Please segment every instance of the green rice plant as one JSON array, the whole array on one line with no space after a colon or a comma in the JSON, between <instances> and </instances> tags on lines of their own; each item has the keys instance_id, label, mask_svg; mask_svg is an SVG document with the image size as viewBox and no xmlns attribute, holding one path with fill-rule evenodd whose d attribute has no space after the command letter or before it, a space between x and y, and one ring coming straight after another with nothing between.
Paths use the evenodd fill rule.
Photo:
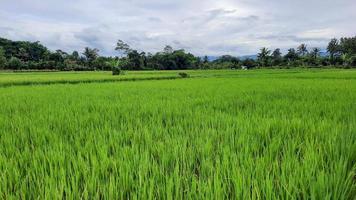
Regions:
<instances>
[{"instance_id":1,"label":"green rice plant","mask_svg":"<svg viewBox=\"0 0 356 200\"><path fill-rule=\"evenodd\" d=\"M35 85L0 87L0 199L203 199L354 199L356 195L356 71L326 70L252 70L248 71L196 71L188 72L195 78L187 79L126 81L122 82ZM28 75L43 77L38 81L49 80L48 76L69 80L98 79L112 75L91 73L46 75ZM136 72L130 72L137 77L164 77L172 73L176 76L177 72ZM26 80L26 73L17 78L9 81ZM3 77L17 77L13 74L7 75Z\"/></svg>"},{"instance_id":2,"label":"green rice plant","mask_svg":"<svg viewBox=\"0 0 356 200\"><path fill-rule=\"evenodd\" d=\"M181 72L177 74L182 78L188 78L189 76L189 74L185 72Z\"/></svg>"}]
</instances>

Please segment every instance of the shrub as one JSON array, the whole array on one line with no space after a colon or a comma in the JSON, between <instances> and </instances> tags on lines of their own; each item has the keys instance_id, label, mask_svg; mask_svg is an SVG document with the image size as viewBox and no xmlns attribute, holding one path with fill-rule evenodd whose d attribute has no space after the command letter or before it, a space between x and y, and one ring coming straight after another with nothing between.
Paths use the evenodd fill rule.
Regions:
<instances>
[{"instance_id":1,"label":"shrub","mask_svg":"<svg viewBox=\"0 0 356 200\"><path fill-rule=\"evenodd\" d=\"M23 62L19 59L15 57L11 57L7 64L10 69L16 70L20 70L23 66Z\"/></svg>"},{"instance_id":2,"label":"shrub","mask_svg":"<svg viewBox=\"0 0 356 200\"><path fill-rule=\"evenodd\" d=\"M111 70L112 66L110 62L107 62L106 58L102 57L100 57L96 59L91 63L93 64L91 64L94 69L107 70Z\"/></svg>"},{"instance_id":3,"label":"shrub","mask_svg":"<svg viewBox=\"0 0 356 200\"><path fill-rule=\"evenodd\" d=\"M69 59L65 59L64 62L65 70L71 70L75 69L78 65L76 61L74 60Z\"/></svg>"},{"instance_id":4,"label":"shrub","mask_svg":"<svg viewBox=\"0 0 356 200\"><path fill-rule=\"evenodd\" d=\"M5 68L6 62L7 64L6 60L5 53L3 49L3 48L0 47L0 69L1 69Z\"/></svg>"},{"instance_id":5,"label":"shrub","mask_svg":"<svg viewBox=\"0 0 356 200\"><path fill-rule=\"evenodd\" d=\"M23 69L40 69L40 66L38 62L30 61L26 62L25 62L22 68Z\"/></svg>"},{"instance_id":6,"label":"shrub","mask_svg":"<svg viewBox=\"0 0 356 200\"><path fill-rule=\"evenodd\" d=\"M121 67L113 67L112 70L112 75L120 75L122 72L120 68Z\"/></svg>"},{"instance_id":7,"label":"shrub","mask_svg":"<svg viewBox=\"0 0 356 200\"><path fill-rule=\"evenodd\" d=\"M178 75L182 78L187 78L190 76L188 74L184 72L180 72Z\"/></svg>"},{"instance_id":8,"label":"shrub","mask_svg":"<svg viewBox=\"0 0 356 200\"><path fill-rule=\"evenodd\" d=\"M55 61L41 61L39 64L39 69L43 70L44 69L48 69L52 70L55 69L55 65L56 65Z\"/></svg>"}]
</instances>

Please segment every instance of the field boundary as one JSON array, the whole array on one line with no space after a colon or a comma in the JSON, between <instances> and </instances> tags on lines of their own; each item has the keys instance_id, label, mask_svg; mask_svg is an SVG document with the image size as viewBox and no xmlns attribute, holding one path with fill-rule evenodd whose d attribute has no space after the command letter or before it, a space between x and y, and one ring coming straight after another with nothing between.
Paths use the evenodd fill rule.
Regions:
<instances>
[{"instance_id":1,"label":"field boundary","mask_svg":"<svg viewBox=\"0 0 356 200\"><path fill-rule=\"evenodd\" d=\"M43 85L62 84L72 84L91 83L98 83L117 82L136 81L155 80L168 80L179 79L183 79L182 77L176 76L168 76L164 77L151 77L139 78L135 77L131 78L113 79L101 79L81 80L64 80L44 81L37 81L39 82L33 81L11 82L12 83L0 83L0 88L10 87L15 86L30 86L35 85L33 86L39 85ZM188 78L192 78L194 77L190 77Z\"/></svg>"},{"instance_id":2,"label":"field boundary","mask_svg":"<svg viewBox=\"0 0 356 200\"><path fill-rule=\"evenodd\" d=\"M256 78L260 78L267 79L265 78L284 79L319 79L352 80L356 80L356 77L338 77L334 76L316 77L312 77L301 75L291 77L277 76L285 73L269 73L270 76L264 76L262 77L257 74L245 74L241 73L237 74L221 74L217 73L215 74L194 74L187 77L182 77L178 75L157 76L143 77L125 77L125 76L113 78L91 79L76 79L72 80L68 79L56 80L45 80L41 81L31 80L27 80L15 82L6 82L0 83L0 88L12 87L19 86L32 86L41 85L64 84L70 84L93 83L99 83L120 82L138 81L157 80L166 80L200 78ZM291 72L296 74L299 72Z\"/></svg>"}]
</instances>

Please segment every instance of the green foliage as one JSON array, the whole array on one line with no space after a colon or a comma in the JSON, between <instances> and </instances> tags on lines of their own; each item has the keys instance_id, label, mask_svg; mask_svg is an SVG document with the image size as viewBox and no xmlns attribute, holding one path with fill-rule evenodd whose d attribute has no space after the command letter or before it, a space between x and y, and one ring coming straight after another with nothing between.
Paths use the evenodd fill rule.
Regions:
<instances>
[{"instance_id":1,"label":"green foliage","mask_svg":"<svg viewBox=\"0 0 356 200\"><path fill-rule=\"evenodd\" d=\"M174 53L162 52L164 53L158 53L153 56L148 57L146 63L147 61L147 68L151 69L164 70L177 70L194 69L198 69L200 66L200 62L199 58L195 57L193 54L187 53L186 54L184 50L176 50L172 52Z\"/></svg>"},{"instance_id":2,"label":"green foliage","mask_svg":"<svg viewBox=\"0 0 356 200\"><path fill-rule=\"evenodd\" d=\"M329 43L327 49L330 54L330 58L331 64L338 65L342 64L345 66L355 66L353 60L354 56L356 56L356 36L354 37L346 38L341 38L340 41L334 38Z\"/></svg>"},{"instance_id":3,"label":"green foliage","mask_svg":"<svg viewBox=\"0 0 356 200\"><path fill-rule=\"evenodd\" d=\"M19 59L15 57L11 57L7 64L10 69L17 70L21 70L24 65L24 63Z\"/></svg>"},{"instance_id":4,"label":"green foliage","mask_svg":"<svg viewBox=\"0 0 356 200\"><path fill-rule=\"evenodd\" d=\"M7 63L6 62L5 52L3 48L0 47L0 69L4 69Z\"/></svg>"},{"instance_id":5,"label":"green foliage","mask_svg":"<svg viewBox=\"0 0 356 200\"><path fill-rule=\"evenodd\" d=\"M171 46L167 45L167 47L166 45L163 51L165 54L171 54L175 51L174 50Z\"/></svg>"},{"instance_id":6,"label":"green foliage","mask_svg":"<svg viewBox=\"0 0 356 200\"><path fill-rule=\"evenodd\" d=\"M130 69L130 65L131 67L129 60L126 58L122 58L120 59L119 59L116 66L120 68L121 69L127 70Z\"/></svg>"},{"instance_id":7,"label":"green foliage","mask_svg":"<svg viewBox=\"0 0 356 200\"><path fill-rule=\"evenodd\" d=\"M224 55L213 61L209 61L207 56L200 58L188 53L183 50L174 50L172 46L167 45L162 52L152 53L141 52L131 48L128 44L121 40L118 40L115 50L119 51L121 57L108 57L100 56L98 49L86 47L81 57L77 51L70 54L61 50L50 51L38 42L14 41L0 38L0 47L4 49L4 55L7 61L12 57L16 57L23 62L22 69L53 70L76 70L81 71L96 70L111 71L113 66L118 66L124 70L176 70L199 69L239 69L243 66L250 68L258 67L260 68L277 66L277 68L306 67L311 67L342 66L346 68L355 66L354 58L356 55L356 36L337 39L332 39L328 44L327 49L330 56L320 56L320 49L316 48L308 49L306 44L300 44L297 49L291 48L283 56L279 47L272 52L267 48L262 48L260 53L258 53L257 60L251 59L242 59L229 55ZM13 69L7 65L5 65L3 56L0 61L5 69Z\"/></svg>"},{"instance_id":8,"label":"green foliage","mask_svg":"<svg viewBox=\"0 0 356 200\"><path fill-rule=\"evenodd\" d=\"M5 51L5 56L8 60L12 57L16 57L23 60L24 61L33 61L37 62L44 58L48 53L49 52L47 48L38 42L17 41L13 41L2 38L0 38L0 47L2 47Z\"/></svg>"},{"instance_id":9,"label":"green foliage","mask_svg":"<svg viewBox=\"0 0 356 200\"><path fill-rule=\"evenodd\" d=\"M112 59L104 57L103 57L100 57L96 58L93 62L92 60L92 64L91 64L93 68L98 69L96 70L108 71L112 69L112 66L110 62L111 62L110 60Z\"/></svg>"},{"instance_id":10,"label":"green foliage","mask_svg":"<svg viewBox=\"0 0 356 200\"><path fill-rule=\"evenodd\" d=\"M120 69L121 68L116 66L112 68L112 75L120 75L122 72L122 70Z\"/></svg>"},{"instance_id":11,"label":"green foliage","mask_svg":"<svg viewBox=\"0 0 356 200\"><path fill-rule=\"evenodd\" d=\"M139 52L135 50L131 50L133 51L128 52L127 57L127 61L126 66L124 66L126 70L140 70L145 69L145 53L143 52L139 53Z\"/></svg>"},{"instance_id":12,"label":"green foliage","mask_svg":"<svg viewBox=\"0 0 356 200\"><path fill-rule=\"evenodd\" d=\"M115 48L116 51L120 51L118 52L122 55L126 55L130 52L132 51L129 45L123 41L122 40L118 40L118 41Z\"/></svg>"},{"instance_id":13,"label":"green foliage","mask_svg":"<svg viewBox=\"0 0 356 200\"><path fill-rule=\"evenodd\" d=\"M306 55L307 55L308 51L307 49L307 45L305 44L300 44L302 45L298 46L297 51L298 55L302 57Z\"/></svg>"},{"instance_id":14,"label":"green foliage","mask_svg":"<svg viewBox=\"0 0 356 200\"><path fill-rule=\"evenodd\" d=\"M236 57L229 55L224 55L211 62L209 67L206 68L215 69L235 69L239 68L241 64L241 60ZM207 64L206 59L204 62L205 66Z\"/></svg>"},{"instance_id":15,"label":"green foliage","mask_svg":"<svg viewBox=\"0 0 356 200\"><path fill-rule=\"evenodd\" d=\"M181 72L177 74L182 78L188 78L189 76L190 75L185 72Z\"/></svg>"},{"instance_id":16,"label":"green foliage","mask_svg":"<svg viewBox=\"0 0 356 200\"><path fill-rule=\"evenodd\" d=\"M87 63L91 70L95 70L97 66L93 64L98 64L96 63L92 63L97 59L99 50L95 48L94 49L88 48L90 47L85 47L84 52L82 53L85 57Z\"/></svg>"},{"instance_id":17,"label":"green foliage","mask_svg":"<svg viewBox=\"0 0 356 200\"><path fill-rule=\"evenodd\" d=\"M290 48L289 50L288 48L288 52L284 57L286 60L289 66L290 65L294 65L291 63L293 63L298 60L299 57L294 48Z\"/></svg>"},{"instance_id":18,"label":"green foliage","mask_svg":"<svg viewBox=\"0 0 356 200\"><path fill-rule=\"evenodd\" d=\"M65 70L74 70L78 68L79 67L81 66L79 65L78 65L77 61L74 60L70 58L68 58L64 60L64 64Z\"/></svg>"},{"instance_id":19,"label":"green foliage","mask_svg":"<svg viewBox=\"0 0 356 200\"><path fill-rule=\"evenodd\" d=\"M356 67L356 53L355 55L349 54L345 53L347 54L343 54L342 57L342 58L344 65L345 66L352 67Z\"/></svg>"},{"instance_id":20,"label":"green foliage","mask_svg":"<svg viewBox=\"0 0 356 200\"><path fill-rule=\"evenodd\" d=\"M258 61L260 67L266 67L271 66L271 55L270 57L271 51L269 49L264 47L260 51L260 53L258 53L258 57L257 61Z\"/></svg>"},{"instance_id":21,"label":"green foliage","mask_svg":"<svg viewBox=\"0 0 356 200\"><path fill-rule=\"evenodd\" d=\"M345 37L346 38L341 38L340 41L339 48L340 50L343 54L356 55L356 36L354 37L347 38Z\"/></svg>"},{"instance_id":22,"label":"green foliage","mask_svg":"<svg viewBox=\"0 0 356 200\"><path fill-rule=\"evenodd\" d=\"M256 62L252 59L246 59L242 61L242 65L247 67L247 69L251 69L256 67Z\"/></svg>"},{"instance_id":23,"label":"green foliage","mask_svg":"<svg viewBox=\"0 0 356 200\"><path fill-rule=\"evenodd\" d=\"M278 66L282 64L283 63L283 59L282 54L279 48L275 49L272 53L271 57L272 61L272 65L274 66Z\"/></svg>"},{"instance_id":24,"label":"green foliage","mask_svg":"<svg viewBox=\"0 0 356 200\"><path fill-rule=\"evenodd\" d=\"M330 55L331 59L333 59L335 55L339 53L340 49L338 40L335 38L333 38L328 44L327 49Z\"/></svg>"},{"instance_id":25,"label":"green foliage","mask_svg":"<svg viewBox=\"0 0 356 200\"><path fill-rule=\"evenodd\" d=\"M68 84L55 84L38 86L0 87L0 196L6 199L326 199L355 199L356 141L355 133L356 127L356 75L355 70L262 70L249 71L221 70L191 71L190 75L197 73L205 77L184 80L150 81L137 81L116 83ZM9 77L15 83L18 79L40 81L45 75L49 80L96 79L113 78L109 72L73 73L51 73L1 74L0 82ZM157 77L167 73L176 76L178 72L148 72L142 71L133 75L146 77L152 74Z\"/></svg>"}]
</instances>

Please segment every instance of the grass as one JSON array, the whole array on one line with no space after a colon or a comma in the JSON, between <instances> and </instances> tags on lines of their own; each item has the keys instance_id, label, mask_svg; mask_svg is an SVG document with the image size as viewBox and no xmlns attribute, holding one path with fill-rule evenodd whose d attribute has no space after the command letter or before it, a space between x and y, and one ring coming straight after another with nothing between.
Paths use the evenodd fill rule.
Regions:
<instances>
[{"instance_id":1,"label":"grass","mask_svg":"<svg viewBox=\"0 0 356 200\"><path fill-rule=\"evenodd\" d=\"M42 85L64 83L74 84L83 83L95 83L124 81L153 80L176 79L181 78L179 74L183 71L131 71L125 72L125 75L116 76L112 76L112 72L103 72L101 71L87 72L20 72L16 73L5 71L0 72L0 87L5 87L23 85ZM356 70L335 70L331 69L325 70L318 69L306 70L296 69L298 70L253 70L249 71L231 70L193 70L185 71L191 78L202 77L233 77L238 78L242 77L261 78L271 78L275 77L282 78L289 78L291 74L293 78L328 78L355 79Z\"/></svg>"},{"instance_id":2,"label":"grass","mask_svg":"<svg viewBox=\"0 0 356 200\"><path fill-rule=\"evenodd\" d=\"M256 71L196 71L188 72L193 78L172 80L100 83L80 83L75 85L61 84L0 87L0 199L54 199L71 198L138 199L355 199L356 192L356 71L328 70L260 70ZM0 74L0 83L22 81L32 76L40 76L40 81L60 76L63 80L91 78L98 80L110 76L105 73L95 72L91 73L19 74ZM177 72L132 72L139 77L177 75Z\"/></svg>"},{"instance_id":3,"label":"grass","mask_svg":"<svg viewBox=\"0 0 356 200\"><path fill-rule=\"evenodd\" d=\"M112 72L42 72L20 73L8 73L4 72L0 74L0 86L26 85L41 84L71 83L99 82L110 82L126 80L154 79L173 78L178 76L173 72L161 73L129 72L125 75L119 76L112 76Z\"/></svg>"}]
</instances>

